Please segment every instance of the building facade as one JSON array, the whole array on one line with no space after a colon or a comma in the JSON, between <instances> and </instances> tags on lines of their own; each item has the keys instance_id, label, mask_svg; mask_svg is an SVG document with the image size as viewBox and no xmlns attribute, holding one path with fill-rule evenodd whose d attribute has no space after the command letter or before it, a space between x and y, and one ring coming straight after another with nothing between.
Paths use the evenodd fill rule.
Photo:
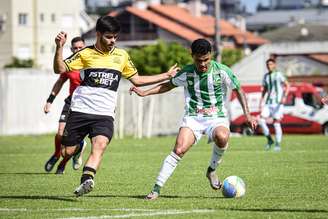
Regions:
<instances>
[{"instance_id":1,"label":"building facade","mask_svg":"<svg viewBox=\"0 0 328 219\"><path fill-rule=\"evenodd\" d=\"M70 54L69 42L73 37L81 35L81 28L83 21L81 16L81 12L84 8L83 0L55 0L57 1L49 0L0 0L0 67L10 63L13 57L20 59L31 59L35 62L35 67L44 68L52 68L53 55L55 50L55 46L54 39L57 33L62 30L68 33L68 42L64 50L65 57Z\"/></svg>"}]
</instances>

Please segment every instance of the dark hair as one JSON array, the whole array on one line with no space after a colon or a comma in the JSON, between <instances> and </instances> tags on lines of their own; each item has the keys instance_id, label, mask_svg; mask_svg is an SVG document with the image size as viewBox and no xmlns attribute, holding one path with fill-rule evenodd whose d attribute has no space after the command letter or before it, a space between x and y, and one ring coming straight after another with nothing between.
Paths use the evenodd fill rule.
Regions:
<instances>
[{"instance_id":1,"label":"dark hair","mask_svg":"<svg viewBox=\"0 0 328 219\"><path fill-rule=\"evenodd\" d=\"M109 16L102 16L97 20L96 27L96 31L102 33L108 32L112 33L116 33L120 32L120 25L118 21L113 17Z\"/></svg>"},{"instance_id":2,"label":"dark hair","mask_svg":"<svg viewBox=\"0 0 328 219\"><path fill-rule=\"evenodd\" d=\"M268 64L270 62L276 63L276 60L272 58L270 58L266 60L266 64Z\"/></svg>"},{"instance_id":3,"label":"dark hair","mask_svg":"<svg viewBox=\"0 0 328 219\"><path fill-rule=\"evenodd\" d=\"M209 41L205 39L198 39L192 42L191 47L192 55L197 54L204 55L210 52L212 52L212 47Z\"/></svg>"},{"instance_id":4,"label":"dark hair","mask_svg":"<svg viewBox=\"0 0 328 219\"><path fill-rule=\"evenodd\" d=\"M82 37L78 36L76 37L74 37L71 41L71 45L72 45L77 42L82 41L84 44L85 42L85 41Z\"/></svg>"}]
</instances>

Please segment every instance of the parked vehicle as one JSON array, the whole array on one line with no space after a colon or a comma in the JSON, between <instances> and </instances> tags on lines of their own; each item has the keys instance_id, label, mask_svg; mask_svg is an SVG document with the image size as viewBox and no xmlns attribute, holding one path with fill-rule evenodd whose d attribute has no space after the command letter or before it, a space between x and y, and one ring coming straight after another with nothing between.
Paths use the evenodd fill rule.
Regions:
<instances>
[{"instance_id":1,"label":"parked vehicle","mask_svg":"<svg viewBox=\"0 0 328 219\"><path fill-rule=\"evenodd\" d=\"M284 116L281 122L283 131L285 133L314 134L322 133L328 136L328 106L321 103L321 98L325 95L322 89L311 84L307 83L291 83L289 94L288 94L286 103L284 105ZM231 128L232 132L237 132L245 134L250 134L250 130L246 125L242 109L235 95L232 93L230 98L229 111L231 123ZM261 85L245 85L247 86L242 86L247 98L251 114L254 116L259 117L259 105L261 94ZM261 133L259 126L255 133Z\"/></svg>"}]
</instances>

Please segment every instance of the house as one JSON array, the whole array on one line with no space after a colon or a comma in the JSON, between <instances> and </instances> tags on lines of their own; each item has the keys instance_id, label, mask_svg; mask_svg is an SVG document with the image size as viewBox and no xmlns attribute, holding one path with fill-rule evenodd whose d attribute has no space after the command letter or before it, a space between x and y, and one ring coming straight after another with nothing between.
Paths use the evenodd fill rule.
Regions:
<instances>
[{"instance_id":1,"label":"house","mask_svg":"<svg viewBox=\"0 0 328 219\"><path fill-rule=\"evenodd\" d=\"M144 45L152 43L159 39L169 42L178 42L188 47L193 40L200 38L206 38L210 40L214 39L215 29L215 19L213 16L201 15L195 6L191 6L188 8L173 4L153 4L149 5L143 4L135 4L137 5L127 7L120 11L114 11L108 15L115 16L122 25L122 29L120 34L118 43L124 46L133 46ZM268 41L262 37L257 36L250 32L244 31L225 20L221 19L220 24L221 45L226 48L245 48L245 45L252 50L263 44L268 43ZM88 31L84 36L85 38L93 41L95 37L95 29Z\"/></svg>"},{"instance_id":2,"label":"house","mask_svg":"<svg viewBox=\"0 0 328 219\"><path fill-rule=\"evenodd\" d=\"M83 11L84 8L82 0L72 0L68 1L64 0L23 0L0 0L0 68L11 62L12 57L16 57L20 59L32 59L37 67L52 69L53 56L55 49L54 39L57 33L62 30L68 33L68 42L64 50L66 56L70 54L69 42L73 37L78 36L84 31L91 28L94 24Z\"/></svg>"},{"instance_id":3,"label":"house","mask_svg":"<svg viewBox=\"0 0 328 219\"><path fill-rule=\"evenodd\" d=\"M240 80L242 84L261 84L264 73L267 72L265 61L270 57L274 57L277 62L277 68L285 74L289 81L298 82L307 82L322 86L328 92L328 41L322 41L320 42L284 42L267 44L262 46L255 50L252 54L233 66L232 69Z\"/></svg>"}]
</instances>

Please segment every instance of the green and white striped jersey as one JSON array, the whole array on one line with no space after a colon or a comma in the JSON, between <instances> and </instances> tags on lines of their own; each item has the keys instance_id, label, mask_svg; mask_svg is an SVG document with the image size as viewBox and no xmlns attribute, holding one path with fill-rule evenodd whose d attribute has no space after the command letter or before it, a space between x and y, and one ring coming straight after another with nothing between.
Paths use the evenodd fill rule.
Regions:
<instances>
[{"instance_id":1,"label":"green and white striped jersey","mask_svg":"<svg viewBox=\"0 0 328 219\"><path fill-rule=\"evenodd\" d=\"M284 83L286 80L285 76L280 72L278 71L274 71L270 73L269 72L264 75L262 85L266 88L267 92L266 104L278 104L281 102L284 92Z\"/></svg>"},{"instance_id":2,"label":"green and white striped jersey","mask_svg":"<svg viewBox=\"0 0 328 219\"><path fill-rule=\"evenodd\" d=\"M222 64L220 64L212 60L208 71L204 73L198 73L194 64L188 65L186 66L171 79L171 83L175 86L184 86L185 104L185 115L191 116L212 117L227 117L227 110L225 106L225 103L228 89L240 89L240 83L232 72L230 68Z\"/></svg>"}]
</instances>

